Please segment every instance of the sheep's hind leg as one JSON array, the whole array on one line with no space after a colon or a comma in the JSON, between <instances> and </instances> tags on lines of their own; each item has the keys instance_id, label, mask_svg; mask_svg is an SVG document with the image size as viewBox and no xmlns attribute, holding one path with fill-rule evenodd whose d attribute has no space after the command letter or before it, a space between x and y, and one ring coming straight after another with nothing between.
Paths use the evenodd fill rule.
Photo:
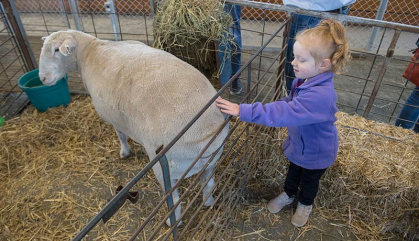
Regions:
<instances>
[{"instance_id":1,"label":"sheep's hind leg","mask_svg":"<svg viewBox=\"0 0 419 241\"><path fill-rule=\"evenodd\" d=\"M165 194L165 188L163 176L162 172L158 171L157 173L155 169L154 169L157 179L162 188L162 189ZM179 198L179 193L177 188L173 190L172 194L173 200L173 204L175 204L178 202ZM175 216L176 220L178 220L181 214L181 204L180 204L176 207L175 212ZM172 226L170 219L170 217L166 220L166 224L170 227ZM172 179L170 180L171 184L171 188L176 183L176 179ZM182 224L182 222L181 220L178 224L178 226Z\"/></svg>"},{"instance_id":2,"label":"sheep's hind leg","mask_svg":"<svg viewBox=\"0 0 419 241\"><path fill-rule=\"evenodd\" d=\"M127 136L123 133L118 130L114 127L114 128L119 139L121 144L120 157L123 159L129 157L131 153L130 150L130 148L127 141Z\"/></svg>"}]
</instances>

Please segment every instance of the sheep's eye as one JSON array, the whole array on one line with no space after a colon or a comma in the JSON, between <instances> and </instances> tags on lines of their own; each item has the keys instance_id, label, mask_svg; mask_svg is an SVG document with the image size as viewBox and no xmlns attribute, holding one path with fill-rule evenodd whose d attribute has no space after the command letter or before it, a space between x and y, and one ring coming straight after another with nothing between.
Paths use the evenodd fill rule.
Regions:
<instances>
[{"instance_id":1,"label":"sheep's eye","mask_svg":"<svg viewBox=\"0 0 419 241\"><path fill-rule=\"evenodd\" d=\"M59 52L59 48L57 48L56 47L55 52Z\"/></svg>"}]
</instances>

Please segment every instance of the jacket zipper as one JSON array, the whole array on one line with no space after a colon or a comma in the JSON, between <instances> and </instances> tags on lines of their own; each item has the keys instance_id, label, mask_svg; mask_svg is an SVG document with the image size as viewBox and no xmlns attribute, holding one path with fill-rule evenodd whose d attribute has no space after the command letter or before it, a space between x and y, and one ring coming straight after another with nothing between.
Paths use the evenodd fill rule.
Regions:
<instances>
[{"instance_id":1,"label":"jacket zipper","mask_svg":"<svg viewBox=\"0 0 419 241\"><path fill-rule=\"evenodd\" d=\"M301 138L300 138L302 142L303 145L302 150L302 155L304 155L305 145L302 135L301 134Z\"/></svg>"}]
</instances>

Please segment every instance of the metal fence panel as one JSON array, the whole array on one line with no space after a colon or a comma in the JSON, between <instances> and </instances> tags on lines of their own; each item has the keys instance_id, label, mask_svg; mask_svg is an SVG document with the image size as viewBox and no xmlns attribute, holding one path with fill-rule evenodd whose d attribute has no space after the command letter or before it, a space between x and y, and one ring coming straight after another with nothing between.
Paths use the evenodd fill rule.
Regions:
<instances>
[{"instance_id":1,"label":"metal fence panel","mask_svg":"<svg viewBox=\"0 0 419 241\"><path fill-rule=\"evenodd\" d=\"M6 120L12 118L20 112L29 102L27 96L22 92L17 83L19 77L29 70L23 56L17 39L13 30L6 11L2 3L0 6L0 81L0 117Z\"/></svg>"}]
</instances>

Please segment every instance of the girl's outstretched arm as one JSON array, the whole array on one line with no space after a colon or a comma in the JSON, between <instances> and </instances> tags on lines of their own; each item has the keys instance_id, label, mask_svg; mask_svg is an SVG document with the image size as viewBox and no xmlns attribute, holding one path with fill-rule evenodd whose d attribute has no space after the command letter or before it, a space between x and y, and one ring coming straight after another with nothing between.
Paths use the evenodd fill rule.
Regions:
<instances>
[{"instance_id":1,"label":"girl's outstretched arm","mask_svg":"<svg viewBox=\"0 0 419 241\"><path fill-rule=\"evenodd\" d=\"M232 103L220 97L219 96L216 100L216 106L220 108L221 110L221 112L234 116L239 116L240 114L240 106L237 104Z\"/></svg>"}]
</instances>

